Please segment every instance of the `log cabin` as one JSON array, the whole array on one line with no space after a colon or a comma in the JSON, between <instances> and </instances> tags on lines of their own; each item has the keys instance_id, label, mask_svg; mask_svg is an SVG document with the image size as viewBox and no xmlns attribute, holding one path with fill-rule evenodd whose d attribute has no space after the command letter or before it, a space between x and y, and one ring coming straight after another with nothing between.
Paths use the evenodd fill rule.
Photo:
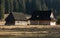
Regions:
<instances>
[{"instance_id":1,"label":"log cabin","mask_svg":"<svg viewBox=\"0 0 60 38\"><path fill-rule=\"evenodd\" d=\"M27 25L27 20L24 14L22 13L17 13L13 12L12 14L11 12L5 20L6 21L5 25Z\"/></svg>"},{"instance_id":2,"label":"log cabin","mask_svg":"<svg viewBox=\"0 0 60 38\"><path fill-rule=\"evenodd\" d=\"M51 11L34 11L32 14L31 18L29 18L31 26L32 25L56 25L56 20L54 16L54 12L50 10Z\"/></svg>"}]
</instances>

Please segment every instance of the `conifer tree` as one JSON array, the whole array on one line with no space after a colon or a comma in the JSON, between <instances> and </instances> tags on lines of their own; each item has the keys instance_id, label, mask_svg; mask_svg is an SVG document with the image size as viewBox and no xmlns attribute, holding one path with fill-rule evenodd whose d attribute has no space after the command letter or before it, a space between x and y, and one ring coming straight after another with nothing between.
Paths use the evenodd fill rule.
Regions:
<instances>
[{"instance_id":1,"label":"conifer tree","mask_svg":"<svg viewBox=\"0 0 60 38\"><path fill-rule=\"evenodd\" d=\"M10 13L14 12L13 11L13 0L9 0L9 3Z\"/></svg>"},{"instance_id":2,"label":"conifer tree","mask_svg":"<svg viewBox=\"0 0 60 38\"><path fill-rule=\"evenodd\" d=\"M5 5L4 0L0 0L0 19L1 21L4 17L5 8L4 7Z\"/></svg>"},{"instance_id":3,"label":"conifer tree","mask_svg":"<svg viewBox=\"0 0 60 38\"><path fill-rule=\"evenodd\" d=\"M10 7L9 3L10 1L9 0L5 0L5 12L6 14L10 12Z\"/></svg>"},{"instance_id":4,"label":"conifer tree","mask_svg":"<svg viewBox=\"0 0 60 38\"><path fill-rule=\"evenodd\" d=\"M45 2L45 0L42 0L43 4L42 7L43 11L49 10L48 9L48 8Z\"/></svg>"}]
</instances>

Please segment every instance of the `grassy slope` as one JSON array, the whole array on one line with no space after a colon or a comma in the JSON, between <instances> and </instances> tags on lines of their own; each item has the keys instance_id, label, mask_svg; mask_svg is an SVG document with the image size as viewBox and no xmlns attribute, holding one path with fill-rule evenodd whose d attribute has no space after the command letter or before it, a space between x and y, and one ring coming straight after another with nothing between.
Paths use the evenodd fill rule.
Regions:
<instances>
[{"instance_id":1,"label":"grassy slope","mask_svg":"<svg viewBox=\"0 0 60 38\"><path fill-rule=\"evenodd\" d=\"M0 38L59 38L60 36L60 26L59 25L55 26L42 26L36 25L38 26L34 26L30 25L32 26L0 26Z\"/></svg>"}]
</instances>

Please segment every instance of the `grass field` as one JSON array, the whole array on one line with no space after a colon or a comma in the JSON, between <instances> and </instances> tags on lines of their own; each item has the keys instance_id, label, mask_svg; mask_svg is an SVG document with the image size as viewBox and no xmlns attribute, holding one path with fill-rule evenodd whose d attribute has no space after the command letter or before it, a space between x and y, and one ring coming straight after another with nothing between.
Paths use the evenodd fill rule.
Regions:
<instances>
[{"instance_id":1,"label":"grass field","mask_svg":"<svg viewBox=\"0 0 60 38\"><path fill-rule=\"evenodd\" d=\"M60 25L55 26L51 26L47 25L46 26L42 25L43 26L39 25L36 26L35 24L35 26L31 25L29 26L0 26L0 38L60 38Z\"/></svg>"}]
</instances>

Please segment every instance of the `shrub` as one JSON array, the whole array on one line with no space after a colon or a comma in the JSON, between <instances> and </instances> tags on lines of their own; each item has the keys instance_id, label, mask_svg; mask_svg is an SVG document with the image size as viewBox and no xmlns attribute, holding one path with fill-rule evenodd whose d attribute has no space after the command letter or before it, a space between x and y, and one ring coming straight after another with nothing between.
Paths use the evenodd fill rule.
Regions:
<instances>
[{"instance_id":1,"label":"shrub","mask_svg":"<svg viewBox=\"0 0 60 38\"><path fill-rule=\"evenodd\" d=\"M57 21L57 25L58 23L60 26L60 17L58 17Z\"/></svg>"}]
</instances>

